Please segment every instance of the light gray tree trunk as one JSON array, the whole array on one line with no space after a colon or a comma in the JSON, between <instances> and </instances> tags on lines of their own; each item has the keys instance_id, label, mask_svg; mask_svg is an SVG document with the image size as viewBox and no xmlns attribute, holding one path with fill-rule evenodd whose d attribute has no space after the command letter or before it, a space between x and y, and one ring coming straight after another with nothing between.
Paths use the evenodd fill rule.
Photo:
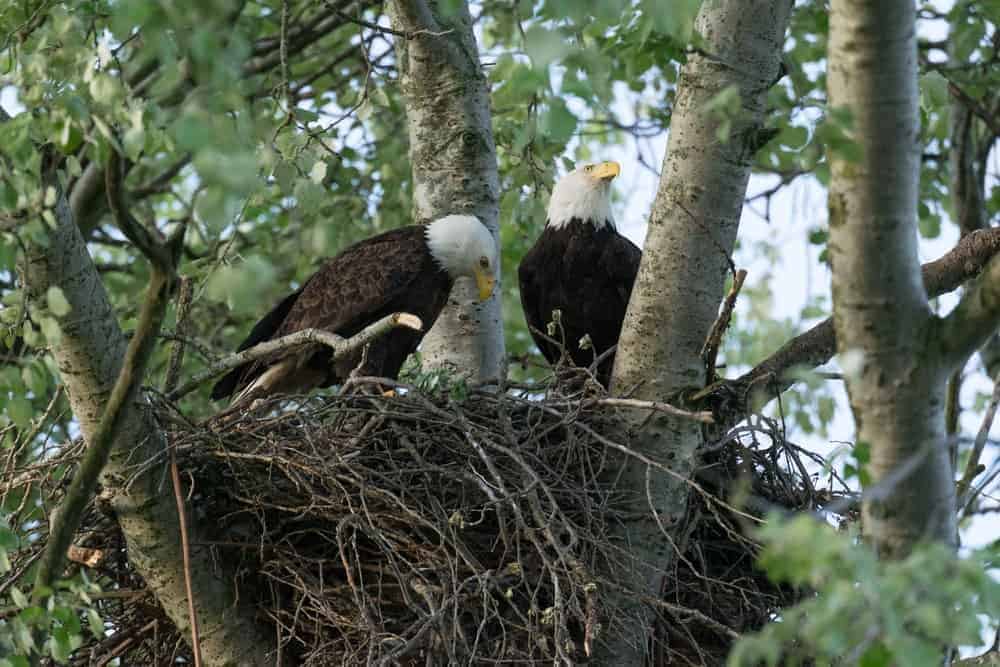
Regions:
<instances>
[{"instance_id":1,"label":"light gray tree trunk","mask_svg":"<svg viewBox=\"0 0 1000 667\"><path fill-rule=\"evenodd\" d=\"M454 14L445 14L441 4L435 0L393 0L388 6L393 28L407 37L396 36L395 47L407 113L414 188L413 218L423 224L449 213L474 214L491 230L499 248L499 181L490 110L489 85L481 67L468 7L462 1ZM472 280L462 278L456 285L448 305L420 347L426 368L448 368L477 379L497 378L503 372L505 353L502 312L501 285L498 275L497 289L488 301L479 305Z\"/></svg>"},{"instance_id":2,"label":"light gray tree trunk","mask_svg":"<svg viewBox=\"0 0 1000 667\"><path fill-rule=\"evenodd\" d=\"M644 399L671 400L684 390L703 387L706 373L699 353L720 306L754 154L761 142L767 91L779 76L783 43L792 1L720 0L703 3L695 27L706 41L682 68L659 188L650 217L641 265L621 334L612 381L612 392ZM618 532L635 557L623 582L634 590L655 597L661 595L663 571L675 556L670 535L665 537L661 528L672 534L685 513L696 448L703 437L697 424L660 415L654 418L629 440L634 450L672 467L677 477L647 470L647 466L633 458L622 461L621 487L632 495L630 512L635 518ZM619 601L630 615L642 617L635 636L612 640L603 659L629 665L643 665L652 611L634 595L622 595ZM725 143L716 138L720 120L705 110L712 97L733 86L741 98L741 110ZM635 414L637 422L648 415Z\"/></svg>"},{"instance_id":3,"label":"light gray tree trunk","mask_svg":"<svg viewBox=\"0 0 1000 667\"><path fill-rule=\"evenodd\" d=\"M867 490L863 508L863 532L883 556L902 557L919 541L934 540L954 545L956 540L954 476L945 440L943 412L949 366L936 352L936 340L941 332L930 310L920 274L916 230L919 177L919 137L915 6L910 0L833 0L831 7L828 87L830 108L849 110L853 120L853 137L862 152L860 159L831 149L831 181L829 197L834 316L839 352L857 428L858 444L870 448L869 472L874 486Z\"/></svg>"},{"instance_id":4,"label":"light gray tree trunk","mask_svg":"<svg viewBox=\"0 0 1000 667\"><path fill-rule=\"evenodd\" d=\"M58 319L63 336L50 346L75 415L85 439L91 437L102 417L104 406L120 370L127 345L104 288L65 198L61 198L56 212L58 225L50 234L46 248L32 248L24 269L27 287L37 307L44 307L46 290L52 286L60 288L71 306L70 313ZM110 460L100 478L127 541L128 558L183 635L190 636L177 512L166 468L165 439L145 401L136 395L122 422ZM193 587L201 631L202 656L206 665L274 665L274 637L255 623L255 610L245 601L236 605L234 573L212 558L209 548L193 546L191 556ZM155 459L160 461L133 480L138 465ZM190 537L193 545L219 536L194 534Z\"/></svg>"}]
</instances>

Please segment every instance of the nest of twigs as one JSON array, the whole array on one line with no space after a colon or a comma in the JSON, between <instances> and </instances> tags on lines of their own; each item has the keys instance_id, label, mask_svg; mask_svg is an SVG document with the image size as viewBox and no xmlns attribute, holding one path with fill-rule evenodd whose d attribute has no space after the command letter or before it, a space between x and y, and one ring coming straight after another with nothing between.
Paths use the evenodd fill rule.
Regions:
<instances>
[{"instance_id":1,"label":"nest of twigs","mask_svg":"<svg viewBox=\"0 0 1000 667\"><path fill-rule=\"evenodd\" d=\"M238 563L240 595L256 599L263 619L275 626L285 657L294 664L491 664L580 663L609 633L636 630L636 623L619 609L612 574L628 564L628 553L610 531L623 520L621 503L631 491L616 487L614 474L628 448L617 413L586 387L573 394L475 391L457 397L454 390L402 391L388 397L361 388L331 397L276 401L222 414L197 426L166 418L189 498L191 520L225 563ZM692 491L672 570L665 578L656 648L661 664L720 665L736 636L761 626L799 594L771 583L754 565L753 521L768 509L817 510L831 495L816 489L803 461L806 454L780 437L777 425L757 419L707 446ZM77 651L81 663L119 656L128 664L169 665L188 649L128 563L121 534L96 502L77 544L105 551L97 576L109 596L99 599L100 613L116 630L115 635ZM48 465L63 464L75 454L69 449Z\"/></svg>"}]
</instances>

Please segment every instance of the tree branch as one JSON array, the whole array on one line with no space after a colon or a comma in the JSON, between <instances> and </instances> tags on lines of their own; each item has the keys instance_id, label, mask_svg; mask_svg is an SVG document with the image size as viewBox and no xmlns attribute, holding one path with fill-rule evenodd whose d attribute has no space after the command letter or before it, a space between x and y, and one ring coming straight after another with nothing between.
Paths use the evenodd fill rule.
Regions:
<instances>
[{"instance_id":1,"label":"tree branch","mask_svg":"<svg viewBox=\"0 0 1000 667\"><path fill-rule=\"evenodd\" d=\"M984 469L980 461L994 421L1000 399L1000 374L995 379L992 395L982 420L981 425L976 437L962 478L957 485L957 493L959 500L959 507L964 508L966 513L970 510L976 497L975 493L969 493L973 481Z\"/></svg>"},{"instance_id":2,"label":"tree branch","mask_svg":"<svg viewBox=\"0 0 1000 667\"><path fill-rule=\"evenodd\" d=\"M836 341L832 318L829 318L789 341L777 351L744 375L732 382L744 391L755 389L766 390L769 399L785 391L795 383L796 379L789 374L795 368L814 368L828 362L835 355ZM925 288L929 296L934 297L951 291L978 274L990 259L1000 251L1000 227L974 231L962 238L951 251L937 260L926 264L921 268Z\"/></svg>"},{"instance_id":3,"label":"tree branch","mask_svg":"<svg viewBox=\"0 0 1000 667\"><path fill-rule=\"evenodd\" d=\"M714 424L714 419L712 413L707 411L694 412L682 409L665 402L623 398L606 397L591 400L588 404L612 407L620 407L643 410L648 410L665 413L679 418L691 420L706 424Z\"/></svg>"},{"instance_id":4,"label":"tree branch","mask_svg":"<svg viewBox=\"0 0 1000 667\"><path fill-rule=\"evenodd\" d=\"M997 329L1000 324L1000 255L992 259L986 269L952 312L940 322L941 326L940 333L941 361L953 369L964 363Z\"/></svg>"},{"instance_id":5,"label":"tree branch","mask_svg":"<svg viewBox=\"0 0 1000 667\"><path fill-rule=\"evenodd\" d=\"M49 593L54 579L61 573L68 548L78 528L83 512L92 497L100 475L108 460L127 406L127 402L139 383L153 348L163 318L172 275L154 263L136 330L128 346L123 364L95 433L88 440L87 450L59 507L58 513L52 517L45 552L36 574L33 596L36 602Z\"/></svg>"},{"instance_id":6,"label":"tree branch","mask_svg":"<svg viewBox=\"0 0 1000 667\"><path fill-rule=\"evenodd\" d=\"M277 339L267 341L214 362L206 369L184 385L167 395L169 400L176 400L186 395L205 382L246 363L258 360L280 351L284 351L310 344L320 344L330 347L333 351L332 362L356 351L387 333L394 328L403 327L418 331L422 330L423 324L419 318L409 313L395 313L385 317L366 327L357 334L346 340L336 334L320 329L305 329Z\"/></svg>"},{"instance_id":7,"label":"tree branch","mask_svg":"<svg viewBox=\"0 0 1000 667\"><path fill-rule=\"evenodd\" d=\"M295 55L347 23L341 15L341 11L349 7L352 2L339 2L327 10L322 19L293 31L289 34L286 46L288 55ZM270 38L273 42L269 53L251 58L245 62L242 68L244 76L254 76L277 66L281 63L280 39L276 40Z\"/></svg>"},{"instance_id":8,"label":"tree branch","mask_svg":"<svg viewBox=\"0 0 1000 667\"><path fill-rule=\"evenodd\" d=\"M157 238L147 229L135 219L125 204L122 186L122 167L120 156L112 149L104 172L106 192L109 209L116 226L156 267L165 272L172 272L173 262L171 249Z\"/></svg>"}]
</instances>

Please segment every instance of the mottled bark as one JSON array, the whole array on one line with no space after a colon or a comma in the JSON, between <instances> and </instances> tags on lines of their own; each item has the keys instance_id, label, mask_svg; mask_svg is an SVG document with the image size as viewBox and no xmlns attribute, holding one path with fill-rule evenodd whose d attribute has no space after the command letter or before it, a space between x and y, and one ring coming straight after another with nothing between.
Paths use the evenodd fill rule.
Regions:
<instances>
[{"instance_id":1,"label":"mottled bark","mask_svg":"<svg viewBox=\"0 0 1000 667\"><path fill-rule=\"evenodd\" d=\"M60 199L56 213L58 225L50 234L46 248L32 248L25 266L26 287L40 308L49 286L59 286L72 308L68 314L58 319L63 336L50 346L81 431L88 440L95 434L124 357L126 342L98 274L64 197ZM165 439L145 401L134 392L121 419L110 458L100 478L126 539L130 563L139 572L182 634L187 635L189 627L177 515L171 495L163 485L165 479ZM254 608L235 602L233 576L212 559L207 547L193 549L192 559L195 599L202 628L202 654L206 665L273 665L273 636L256 624ZM134 479L135 465L158 458L162 461ZM193 536L192 542L203 542L212 536Z\"/></svg>"},{"instance_id":2,"label":"mottled bark","mask_svg":"<svg viewBox=\"0 0 1000 667\"><path fill-rule=\"evenodd\" d=\"M413 217L422 224L451 213L476 215L492 232L499 248L499 183L495 146L492 131L488 82L482 70L469 12L463 1L453 13L446 14L442 5L455 5L434 0L394 0L387 5L394 29L405 36L397 36L395 44L407 116L414 187ZM489 301L477 303L473 281L462 278L456 284L448 304L419 348L427 368L448 368L478 379L497 378L502 372L505 357L500 282Z\"/></svg>"},{"instance_id":3,"label":"mottled bark","mask_svg":"<svg viewBox=\"0 0 1000 667\"><path fill-rule=\"evenodd\" d=\"M857 424L857 441L870 447L869 473L873 482L863 501L863 532L882 556L903 557L920 541L931 540L956 544L954 476L944 434L945 389L950 367L936 352L937 321L932 317L919 269L916 228L920 165L915 10L910 0L834 0L831 6L828 89L831 107L850 111L853 121L853 137L862 150L860 160L831 150L830 220L833 281L834 322L852 410Z\"/></svg>"},{"instance_id":4,"label":"mottled bark","mask_svg":"<svg viewBox=\"0 0 1000 667\"><path fill-rule=\"evenodd\" d=\"M652 209L642 261L621 335L612 382L613 392L653 400L670 400L685 389L702 387L706 377L699 351L718 312L754 154L761 141L767 91L779 76L782 47L792 3L788 0L773 1L724 0L703 3L695 27L706 41L682 68L659 189ZM647 467L635 459L624 460L620 484L630 495L634 520L621 527L618 537L627 542L634 557L623 583L635 591L656 597L660 592L662 572L674 557L672 542L660 530L673 531L685 511L695 451L702 438L698 425L659 414L630 439L634 450L671 466L679 475L652 474L647 482ZM643 620L635 626L636 636L612 639L603 659L633 665L642 664L647 650L647 639L652 613L634 594L618 597L626 612ZM733 121L729 140L721 143L716 135L720 120L704 110L710 100L728 87L737 87L741 100L741 112ZM637 422L647 416L635 414Z\"/></svg>"}]
</instances>

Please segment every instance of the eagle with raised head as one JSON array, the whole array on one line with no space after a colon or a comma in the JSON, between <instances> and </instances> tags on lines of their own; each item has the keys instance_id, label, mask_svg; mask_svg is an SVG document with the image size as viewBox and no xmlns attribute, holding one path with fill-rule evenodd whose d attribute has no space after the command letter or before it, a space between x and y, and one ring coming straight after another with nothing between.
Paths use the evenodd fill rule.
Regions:
<instances>
[{"instance_id":1,"label":"eagle with raised head","mask_svg":"<svg viewBox=\"0 0 1000 667\"><path fill-rule=\"evenodd\" d=\"M346 339L385 316L402 311L418 316L424 325L422 331L397 327L371 343L363 360L361 351L331 363L331 348L317 344L279 353L235 368L215 384L210 397L215 400L233 396L233 402L280 393L298 393L343 382L356 367L361 374L395 379L407 356L416 349L445 306L455 280L465 277L475 280L480 300L488 299L494 288L499 260L493 236L475 216L449 215L425 225L416 225L395 229L356 243L325 262L298 290L284 298L254 326L238 350L309 328L327 330Z\"/></svg>"},{"instance_id":2,"label":"eagle with raised head","mask_svg":"<svg viewBox=\"0 0 1000 667\"><path fill-rule=\"evenodd\" d=\"M548 361L554 364L560 359L560 347L544 336L556 310L560 311L560 323L568 356L574 365L587 367L599 356L617 343L641 258L641 250L616 230L610 203L611 182L620 174L620 166L616 161L581 166L565 175L555 186L548 205L546 227L518 266L521 303L535 343ZM612 353L598 366L597 377L607 387L615 358ZM588 334L591 344L588 349L580 347L581 340Z\"/></svg>"}]
</instances>

